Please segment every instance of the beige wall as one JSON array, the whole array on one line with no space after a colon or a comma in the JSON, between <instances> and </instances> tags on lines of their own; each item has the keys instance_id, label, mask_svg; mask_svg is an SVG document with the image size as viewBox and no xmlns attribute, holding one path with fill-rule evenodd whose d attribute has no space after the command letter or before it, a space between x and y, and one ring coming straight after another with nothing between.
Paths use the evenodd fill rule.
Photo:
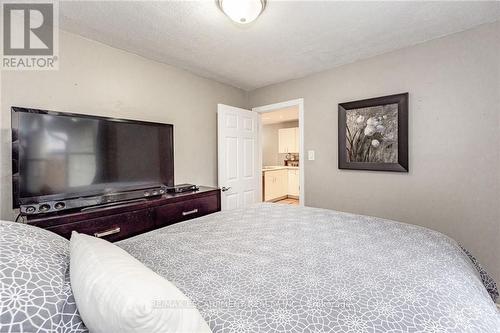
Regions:
<instances>
[{"instance_id":1,"label":"beige wall","mask_svg":"<svg viewBox=\"0 0 500 333\"><path fill-rule=\"evenodd\" d=\"M287 122L265 125L262 126L262 166L270 166L283 165L285 158L286 154L279 154L279 129L285 128L289 128L298 127L299 125L298 121L290 121Z\"/></svg>"},{"instance_id":2,"label":"beige wall","mask_svg":"<svg viewBox=\"0 0 500 333\"><path fill-rule=\"evenodd\" d=\"M149 60L69 33L60 32L60 67L59 71L13 72L2 72L1 83L1 192L1 219L13 219L11 206L10 106L14 105L63 111L169 123L174 124L175 146L175 178L177 183L188 182L197 184L217 185L216 152L216 114L217 102L242 107L246 106L246 93L238 89L193 75L185 71Z\"/></svg>"},{"instance_id":3,"label":"beige wall","mask_svg":"<svg viewBox=\"0 0 500 333\"><path fill-rule=\"evenodd\" d=\"M472 251L500 283L500 121L500 24L497 22L468 31L355 63L315 75L255 90L249 94L249 104L253 107L299 98L305 99L305 150L316 150L316 161L305 161L305 198L307 205L382 217L425 226L442 232L454 238ZM337 109L338 103L403 92L410 92L409 141L410 173L397 173L338 170L337 165Z\"/></svg>"}]
</instances>

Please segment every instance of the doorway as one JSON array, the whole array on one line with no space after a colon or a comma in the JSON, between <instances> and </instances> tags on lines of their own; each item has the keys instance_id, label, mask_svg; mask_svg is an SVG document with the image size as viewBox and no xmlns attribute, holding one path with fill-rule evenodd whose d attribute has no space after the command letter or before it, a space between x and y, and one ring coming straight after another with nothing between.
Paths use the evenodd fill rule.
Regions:
<instances>
[{"instance_id":1,"label":"doorway","mask_svg":"<svg viewBox=\"0 0 500 333\"><path fill-rule=\"evenodd\" d=\"M251 109L259 114L259 131L258 148L260 152L259 161L260 173L262 181L259 187L261 201L304 206L305 201L304 186L304 106L302 98L258 107Z\"/></svg>"}]
</instances>

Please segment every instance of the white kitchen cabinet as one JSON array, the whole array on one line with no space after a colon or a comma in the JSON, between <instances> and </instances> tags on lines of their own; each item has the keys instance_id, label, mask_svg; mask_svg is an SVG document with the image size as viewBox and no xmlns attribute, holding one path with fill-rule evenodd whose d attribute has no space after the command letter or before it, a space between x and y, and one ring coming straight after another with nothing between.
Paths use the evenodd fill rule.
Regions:
<instances>
[{"instance_id":1,"label":"white kitchen cabinet","mask_svg":"<svg viewBox=\"0 0 500 333\"><path fill-rule=\"evenodd\" d=\"M275 181L275 177L272 171L268 171L264 172L264 201L268 201L272 200L277 197L277 193L276 186L274 186Z\"/></svg>"},{"instance_id":2,"label":"white kitchen cabinet","mask_svg":"<svg viewBox=\"0 0 500 333\"><path fill-rule=\"evenodd\" d=\"M289 153L293 150L294 142L294 133L293 128L284 128L278 130L279 144L279 153Z\"/></svg>"},{"instance_id":3,"label":"white kitchen cabinet","mask_svg":"<svg viewBox=\"0 0 500 333\"><path fill-rule=\"evenodd\" d=\"M264 201L271 201L283 197L287 196L288 192L288 169L280 169L278 170L272 170L264 172Z\"/></svg>"},{"instance_id":4,"label":"white kitchen cabinet","mask_svg":"<svg viewBox=\"0 0 500 333\"><path fill-rule=\"evenodd\" d=\"M293 128L284 128L278 130L279 144L279 153L299 153L299 127Z\"/></svg>"},{"instance_id":5,"label":"white kitchen cabinet","mask_svg":"<svg viewBox=\"0 0 500 333\"><path fill-rule=\"evenodd\" d=\"M294 139L295 137L294 144L294 148L293 152L295 153L299 153L300 147L300 132L298 127L294 128Z\"/></svg>"},{"instance_id":6,"label":"white kitchen cabinet","mask_svg":"<svg viewBox=\"0 0 500 333\"><path fill-rule=\"evenodd\" d=\"M289 196L298 197L299 195L299 183L300 185L299 176L299 170L297 169L288 169L288 194Z\"/></svg>"}]
</instances>

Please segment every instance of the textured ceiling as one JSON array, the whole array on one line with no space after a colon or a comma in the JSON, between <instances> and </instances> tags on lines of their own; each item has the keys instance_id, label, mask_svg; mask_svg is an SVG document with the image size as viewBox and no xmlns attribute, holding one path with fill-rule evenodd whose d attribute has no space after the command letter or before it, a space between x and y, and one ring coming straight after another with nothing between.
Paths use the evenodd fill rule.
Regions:
<instances>
[{"instance_id":1,"label":"textured ceiling","mask_svg":"<svg viewBox=\"0 0 500 333\"><path fill-rule=\"evenodd\" d=\"M188 70L199 75L248 90L303 76L463 30L500 19L500 2L394 2L270 1L262 15L252 24L242 27L232 23L218 9L214 0L200 1L72 1L61 2L60 11L62 29L148 58Z\"/></svg>"}]
</instances>

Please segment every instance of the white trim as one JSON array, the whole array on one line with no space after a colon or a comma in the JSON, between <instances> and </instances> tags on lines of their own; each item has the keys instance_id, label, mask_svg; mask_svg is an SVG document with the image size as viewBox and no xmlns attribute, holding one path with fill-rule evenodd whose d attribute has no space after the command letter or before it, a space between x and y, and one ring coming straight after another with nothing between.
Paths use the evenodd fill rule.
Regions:
<instances>
[{"instance_id":1,"label":"white trim","mask_svg":"<svg viewBox=\"0 0 500 333\"><path fill-rule=\"evenodd\" d=\"M299 204L304 207L305 203L305 176L304 162L305 157L304 140L304 99L302 98L296 99L253 108L251 110L259 113L263 113L270 112L280 109L289 107L298 106L299 108L299 137L300 141L299 154L299 175L300 181ZM262 124L261 117L259 117L259 147L260 151L259 158L259 165L260 171L262 174L262 144L261 140L262 134ZM259 194L262 198L262 186L259 186Z\"/></svg>"}]
</instances>

